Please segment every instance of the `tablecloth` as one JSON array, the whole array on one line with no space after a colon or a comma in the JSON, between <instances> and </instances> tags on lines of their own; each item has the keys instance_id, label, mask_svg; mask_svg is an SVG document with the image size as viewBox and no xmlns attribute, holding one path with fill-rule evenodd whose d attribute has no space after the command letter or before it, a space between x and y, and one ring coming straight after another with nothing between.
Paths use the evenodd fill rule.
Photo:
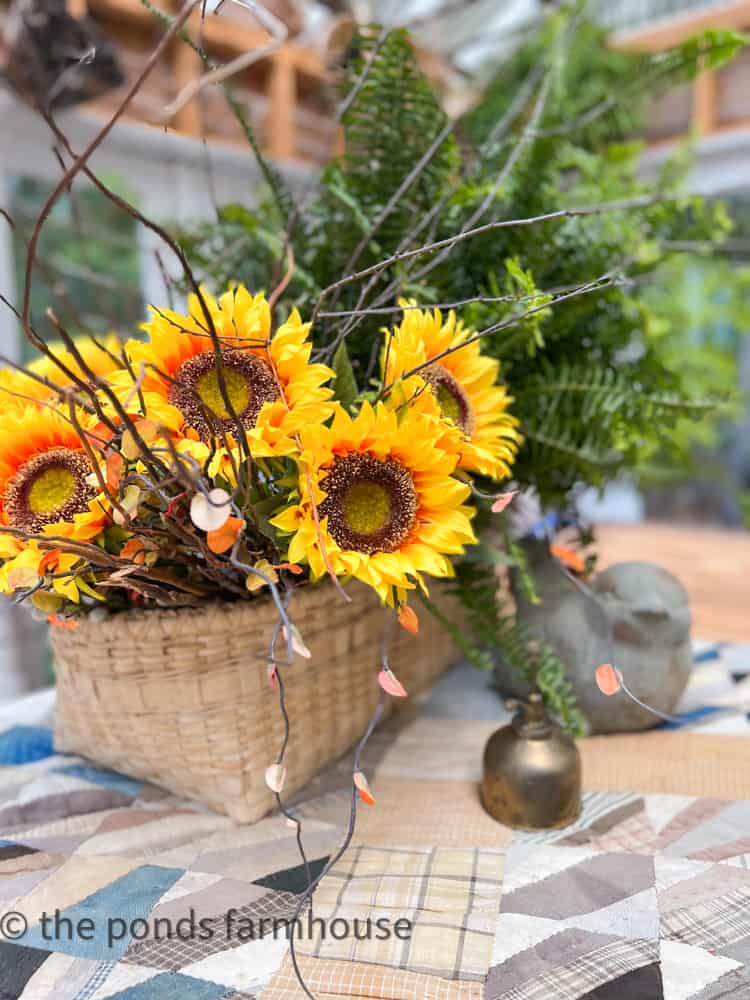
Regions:
<instances>
[{"instance_id":1,"label":"tablecloth","mask_svg":"<svg viewBox=\"0 0 750 1000\"><path fill-rule=\"evenodd\" d=\"M491 821L477 801L481 746L503 712L498 702L465 670L445 677L422 710L402 714L375 733L364 760L378 803L361 809L353 844L320 884L299 925L299 966L312 994L321 1000L348 997L412 1000L745 1000L750 997L750 763L744 683L750 664L746 646L701 645L682 730L582 741L586 792L581 819L562 831L517 834ZM308 871L299 856L294 829L279 815L245 828L152 786L92 766L76 757L45 755L44 726L7 732L6 755L25 737L26 763L0 767L0 1000L261 1000L304 998L292 968L286 931L309 875L319 873L344 836L352 775L348 761L314 781L293 810L302 821ZM477 700L450 696L475 684Z\"/></svg>"}]
</instances>

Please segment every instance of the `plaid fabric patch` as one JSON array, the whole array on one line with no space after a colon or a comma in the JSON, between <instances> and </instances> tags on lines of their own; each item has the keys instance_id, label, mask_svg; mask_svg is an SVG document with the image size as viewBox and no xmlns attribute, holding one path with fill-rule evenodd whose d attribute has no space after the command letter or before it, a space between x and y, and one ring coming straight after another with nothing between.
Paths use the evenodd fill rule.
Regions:
<instances>
[{"instance_id":1,"label":"plaid fabric patch","mask_svg":"<svg viewBox=\"0 0 750 1000\"><path fill-rule=\"evenodd\" d=\"M485 1000L483 983L474 981L460 982L373 965L311 958L299 954L298 962L309 991L319 1000L421 1000ZM288 955L277 974L261 994L260 1000L305 1000Z\"/></svg>"},{"instance_id":2,"label":"plaid fabric patch","mask_svg":"<svg viewBox=\"0 0 750 1000\"><path fill-rule=\"evenodd\" d=\"M661 937L713 951L732 945L750 935L750 887L738 889L715 899L705 899L691 906L668 911L661 913Z\"/></svg>"},{"instance_id":3,"label":"plaid fabric patch","mask_svg":"<svg viewBox=\"0 0 750 1000\"><path fill-rule=\"evenodd\" d=\"M488 973L502 886L504 854L490 849L395 849L360 846L348 852L321 883L314 895L310 936L299 941L298 951L317 957L362 962L455 980L480 980ZM398 920L409 922L401 925L401 934L394 932ZM386 922L390 933L383 932L378 920Z\"/></svg>"},{"instance_id":4,"label":"plaid fabric patch","mask_svg":"<svg viewBox=\"0 0 750 1000\"><path fill-rule=\"evenodd\" d=\"M627 973L659 960L659 942L635 939L619 939L582 956L565 966L556 967L506 991L487 990L486 1000L552 1000L579 1000L597 987L617 979Z\"/></svg>"},{"instance_id":5,"label":"plaid fabric patch","mask_svg":"<svg viewBox=\"0 0 750 1000\"><path fill-rule=\"evenodd\" d=\"M100 962L96 967L90 978L85 985L76 995L74 1000L89 1000L106 981L117 963L113 962Z\"/></svg>"},{"instance_id":6,"label":"plaid fabric patch","mask_svg":"<svg viewBox=\"0 0 750 1000\"><path fill-rule=\"evenodd\" d=\"M157 922L149 927L150 937L131 943L122 961L127 963L165 971L176 971L198 962L210 956L236 948L270 934L274 929L273 921L278 921L281 928L278 933L284 936L286 922L292 918L299 902L299 896L290 893L271 891L260 899L236 909L230 923L226 914L203 919L193 928L189 927L187 914L185 931L180 936L178 922L172 921L172 936L162 939Z\"/></svg>"}]
</instances>

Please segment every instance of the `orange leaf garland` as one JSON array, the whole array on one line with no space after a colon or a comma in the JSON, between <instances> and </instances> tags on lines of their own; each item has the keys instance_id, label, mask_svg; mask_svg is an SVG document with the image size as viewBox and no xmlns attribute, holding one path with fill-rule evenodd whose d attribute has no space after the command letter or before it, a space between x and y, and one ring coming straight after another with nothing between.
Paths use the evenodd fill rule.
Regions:
<instances>
[{"instance_id":1,"label":"orange leaf garland","mask_svg":"<svg viewBox=\"0 0 750 1000\"><path fill-rule=\"evenodd\" d=\"M583 573L585 570L585 561L578 553L565 546L558 544L552 544L550 547L550 553L567 567L567 568L576 573Z\"/></svg>"},{"instance_id":2,"label":"orange leaf garland","mask_svg":"<svg viewBox=\"0 0 750 1000\"><path fill-rule=\"evenodd\" d=\"M244 527L244 519L236 517L229 517L223 526L207 533L207 544L209 549L216 554L220 554L229 550L234 544Z\"/></svg>"},{"instance_id":3,"label":"orange leaf garland","mask_svg":"<svg viewBox=\"0 0 750 1000\"><path fill-rule=\"evenodd\" d=\"M207 494L197 493L192 497L190 504L190 517L195 526L207 532L218 531L227 521L231 514L231 498L227 491L221 488L213 488Z\"/></svg>"},{"instance_id":4,"label":"orange leaf garland","mask_svg":"<svg viewBox=\"0 0 750 1000\"><path fill-rule=\"evenodd\" d=\"M305 643L296 625L292 624L291 629L291 642L293 650L296 654L305 658L310 659L313 655ZM289 643L289 634L286 626L283 626L282 633L285 641Z\"/></svg>"},{"instance_id":5,"label":"orange leaf garland","mask_svg":"<svg viewBox=\"0 0 750 1000\"><path fill-rule=\"evenodd\" d=\"M403 605L398 612L398 619L399 623L404 629L412 634L418 634L419 630L419 620L417 615L412 608L407 605Z\"/></svg>"},{"instance_id":6,"label":"orange leaf garland","mask_svg":"<svg viewBox=\"0 0 750 1000\"><path fill-rule=\"evenodd\" d=\"M378 682L383 691L393 697L408 697L407 691L389 668L382 668L378 675Z\"/></svg>"},{"instance_id":7,"label":"orange leaf garland","mask_svg":"<svg viewBox=\"0 0 750 1000\"><path fill-rule=\"evenodd\" d=\"M53 626L70 630L78 628L80 623L76 620L72 619L64 619L55 614L49 614L47 618L48 623Z\"/></svg>"},{"instance_id":8,"label":"orange leaf garland","mask_svg":"<svg viewBox=\"0 0 750 1000\"><path fill-rule=\"evenodd\" d=\"M265 781L270 790L277 794L281 794L286 778L286 770L282 764L278 763L273 763L265 770Z\"/></svg>"},{"instance_id":9,"label":"orange leaf garland","mask_svg":"<svg viewBox=\"0 0 750 1000\"><path fill-rule=\"evenodd\" d=\"M515 490L500 494L496 497L491 509L492 513L499 513L503 511L507 508L519 491Z\"/></svg>"},{"instance_id":10,"label":"orange leaf garland","mask_svg":"<svg viewBox=\"0 0 750 1000\"><path fill-rule=\"evenodd\" d=\"M610 664L604 663L597 667L595 673L596 682L599 689L605 696L611 696L617 693L622 688L622 676L619 670Z\"/></svg>"},{"instance_id":11,"label":"orange leaf garland","mask_svg":"<svg viewBox=\"0 0 750 1000\"><path fill-rule=\"evenodd\" d=\"M359 793L361 799L368 805L375 805L376 800L370 789L366 776L362 771L358 770L353 773L353 781Z\"/></svg>"}]
</instances>

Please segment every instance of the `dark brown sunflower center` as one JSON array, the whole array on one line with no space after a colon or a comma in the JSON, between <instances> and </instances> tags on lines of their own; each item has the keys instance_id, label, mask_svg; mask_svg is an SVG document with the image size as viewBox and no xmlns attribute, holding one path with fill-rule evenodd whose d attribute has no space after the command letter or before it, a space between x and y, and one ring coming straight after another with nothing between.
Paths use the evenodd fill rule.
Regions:
<instances>
[{"instance_id":1,"label":"dark brown sunflower center","mask_svg":"<svg viewBox=\"0 0 750 1000\"><path fill-rule=\"evenodd\" d=\"M222 429L230 432L235 428L232 409L246 429L254 427L263 404L279 399L279 392L273 372L265 361L253 354L236 350L222 352L223 393L213 351L202 352L188 359L177 369L169 394L169 401L181 411L187 424L195 429L204 440L208 440Z\"/></svg>"},{"instance_id":2,"label":"dark brown sunflower center","mask_svg":"<svg viewBox=\"0 0 750 1000\"><path fill-rule=\"evenodd\" d=\"M369 554L395 551L408 536L415 523L418 504L417 494L410 471L393 459L380 460L368 454L353 453L335 458L329 472L321 482L321 488L328 494L319 509L320 517L327 517L329 533L342 549L358 551Z\"/></svg>"},{"instance_id":3,"label":"dark brown sunflower center","mask_svg":"<svg viewBox=\"0 0 750 1000\"><path fill-rule=\"evenodd\" d=\"M33 457L21 465L13 478L7 484L3 504L6 514L11 525L33 533L40 532L45 525L71 519L74 514L86 511L90 500L96 495L97 489L86 480L94 470L84 452L58 447Z\"/></svg>"},{"instance_id":4,"label":"dark brown sunflower center","mask_svg":"<svg viewBox=\"0 0 750 1000\"><path fill-rule=\"evenodd\" d=\"M465 392L453 375L441 364L435 363L423 370L420 374L431 387L443 416L451 420L468 435L472 433L474 424L472 409Z\"/></svg>"}]
</instances>

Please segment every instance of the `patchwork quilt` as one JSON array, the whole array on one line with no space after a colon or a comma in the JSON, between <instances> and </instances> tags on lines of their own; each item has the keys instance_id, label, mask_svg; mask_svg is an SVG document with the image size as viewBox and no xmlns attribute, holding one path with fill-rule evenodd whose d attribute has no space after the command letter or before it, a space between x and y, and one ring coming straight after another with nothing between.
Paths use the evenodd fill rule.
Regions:
<instances>
[{"instance_id":1,"label":"patchwork quilt","mask_svg":"<svg viewBox=\"0 0 750 1000\"><path fill-rule=\"evenodd\" d=\"M487 727L456 723L455 732L475 734L447 741L433 713L374 739L365 761L378 805L361 810L354 843L318 885L311 906L303 905L303 887L320 873L345 836L351 781L348 764L319 781L293 809L303 824L304 859L300 856L294 827L277 815L246 828L150 785L93 767L79 758L53 755L43 728L24 730L26 763L0 767L0 1000L302 1000L306 995L298 985L294 961L314 997L392 1000L750 1000L750 801L684 795L589 791L579 820L561 831L516 834L491 820L477 803L476 768ZM295 955L290 954L288 930L295 919Z\"/></svg>"}]
</instances>

